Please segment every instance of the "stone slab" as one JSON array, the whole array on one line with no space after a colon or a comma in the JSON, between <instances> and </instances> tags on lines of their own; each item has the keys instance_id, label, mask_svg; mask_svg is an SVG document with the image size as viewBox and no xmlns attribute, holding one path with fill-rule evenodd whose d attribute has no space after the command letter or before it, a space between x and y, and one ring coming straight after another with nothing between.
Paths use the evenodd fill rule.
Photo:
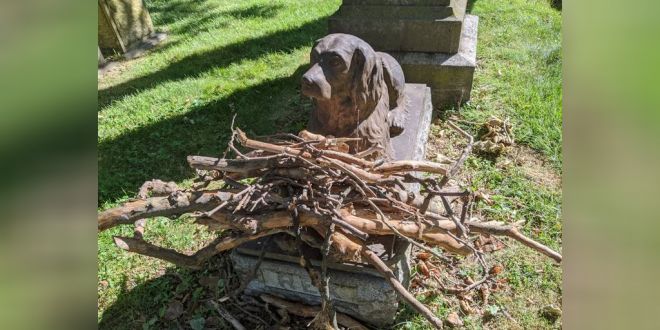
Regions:
<instances>
[{"instance_id":1,"label":"stone slab","mask_svg":"<svg viewBox=\"0 0 660 330\"><path fill-rule=\"evenodd\" d=\"M439 109L455 106L469 100L471 92L474 73L476 66L476 53L478 26L478 16L466 15L463 24L459 50L456 54L438 53L406 52L388 52L401 64L407 82L428 84L431 89L433 105Z\"/></svg>"},{"instance_id":2,"label":"stone slab","mask_svg":"<svg viewBox=\"0 0 660 330\"><path fill-rule=\"evenodd\" d=\"M424 160L430 127L432 114L432 109L431 90L426 84L407 83L405 87L405 92L407 96L407 106L408 112L407 123L402 134L392 138L391 141L394 152L393 158L396 160Z\"/></svg>"},{"instance_id":3,"label":"stone slab","mask_svg":"<svg viewBox=\"0 0 660 330\"><path fill-rule=\"evenodd\" d=\"M449 5L430 4L400 5L392 5L398 1L370 1L345 1L339 9L328 19L329 33L345 33L354 35L364 40L377 50L386 52L397 51L458 53L467 0L451 0Z\"/></svg>"},{"instance_id":4,"label":"stone slab","mask_svg":"<svg viewBox=\"0 0 660 330\"><path fill-rule=\"evenodd\" d=\"M396 294L382 276L368 265L360 264L335 263L329 262L331 297L336 300L338 310L361 320L381 327L391 323L394 319L398 306ZM311 283L306 272L298 263L299 257L291 251L286 251L281 247L288 245L280 242L274 245L271 241L255 279L249 283L246 289L247 294L257 295L261 293L267 293L291 300L316 305L320 304L320 298L317 290ZM409 110L405 125L404 133L392 139L395 159L408 159L419 160L424 159L426 143L429 135L432 111L431 94L430 88L422 84L406 84L405 89ZM399 280L407 286L409 281L410 269L409 259L410 250L407 242L400 240L386 242L386 236L381 243L373 242L373 246L380 250L381 258L387 260L393 251L405 250L404 255L395 265L394 271ZM236 271L243 277L251 271L266 240L263 239L247 243L233 250L231 256ZM320 255L318 250L310 249L304 253L310 257L313 267L320 267ZM392 242L397 245L392 249L392 244L387 242Z\"/></svg>"}]
</instances>

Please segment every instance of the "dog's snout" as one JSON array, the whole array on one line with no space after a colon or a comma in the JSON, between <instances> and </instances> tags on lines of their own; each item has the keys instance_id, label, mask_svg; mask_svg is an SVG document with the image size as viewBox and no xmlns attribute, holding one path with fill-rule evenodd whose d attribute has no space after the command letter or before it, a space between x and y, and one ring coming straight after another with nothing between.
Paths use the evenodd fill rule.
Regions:
<instances>
[{"instance_id":1,"label":"dog's snout","mask_svg":"<svg viewBox=\"0 0 660 330\"><path fill-rule=\"evenodd\" d=\"M329 99L331 95L331 87L324 75L322 69L319 64L314 64L302 77L301 81L302 85L302 91L304 95L316 98Z\"/></svg>"}]
</instances>

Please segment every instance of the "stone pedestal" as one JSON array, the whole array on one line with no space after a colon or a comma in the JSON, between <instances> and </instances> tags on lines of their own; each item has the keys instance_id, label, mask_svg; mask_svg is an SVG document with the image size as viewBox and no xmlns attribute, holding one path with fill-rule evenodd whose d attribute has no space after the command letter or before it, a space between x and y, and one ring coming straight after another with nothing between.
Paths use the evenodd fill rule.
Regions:
<instances>
[{"instance_id":1,"label":"stone pedestal","mask_svg":"<svg viewBox=\"0 0 660 330\"><path fill-rule=\"evenodd\" d=\"M339 311L380 327L387 325L393 321L398 307L398 302L396 293L379 273L366 264L329 263L331 297L335 300L336 306ZM317 290L312 284L306 272L298 263L300 257L294 249L287 249L293 239L283 235L271 241L256 277L246 288L246 293L254 295L265 293L308 304L320 304L320 297ZM392 139L395 159L424 160L426 143L429 135L432 111L431 93L430 88L422 84L406 84L405 92L408 97L410 111L405 126L404 133ZM394 257L394 273L404 285L408 286L410 271L410 249L407 242L389 237L374 236L370 246L384 261ZM253 269L266 239L246 243L232 251L231 257L236 271L243 277ZM320 251L310 248L304 252L312 261L313 266L320 267ZM403 251L399 256L395 255L394 251Z\"/></svg>"},{"instance_id":2,"label":"stone pedestal","mask_svg":"<svg viewBox=\"0 0 660 330\"><path fill-rule=\"evenodd\" d=\"M402 66L407 82L427 84L431 87L434 107L445 108L469 100L476 61L476 48L478 17L471 15L465 15L467 0L344 0L340 8L329 19L329 32L334 33L345 33L357 36L369 43L376 50L386 52L395 57Z\"/></svg>"}]
</instances>

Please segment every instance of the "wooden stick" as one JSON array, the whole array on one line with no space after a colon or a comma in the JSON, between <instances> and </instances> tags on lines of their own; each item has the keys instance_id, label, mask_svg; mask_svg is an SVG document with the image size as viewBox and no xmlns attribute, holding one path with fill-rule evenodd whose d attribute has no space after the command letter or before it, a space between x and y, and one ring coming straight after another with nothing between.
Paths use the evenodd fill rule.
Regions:
<instances>
[{"instance_id":1,"label":"wooden stick","mask_svg":"<svg viewBox=\"0 0 660 330\"><path fill-rule=\"evenodd\" d=\"M202 269L201 264L209 257L219 252L214 250L214 243L206 247L212 246L213 248L205 248L194 254L189 256L178 252L174 250L157 246L140 239L136 238L114 236L113 238L116 246L127 251L167 261L176 265L193 269Z\"/></svg>"},{"instance_id":2,"label":"wooden stick","mask_svg":"<svg viewBox=\"0 0 660 330\"><path fill-rule=\"evenodd\" d=\"M485 222L477 222L471 221L466 223L469 227L472 230L479 233L485 233L500 236L506 236L512 238L529 247L553 259L558 263L562 263L562 255L548 247L522 234L515 226L496 224Z\"/></svg>"},{"instance_id":3,"label":"wooden stick","mask_svg":"<svg viewBox=\"0 0 660 330\"><path fill-rule=\"evenodd\" d=\"M388 266L373 252L366 247L355 243L355 239L336 231L333 235L333 244L342 244L344 249L359 251L363 258L377 270L388 282L397 293L400 299L424 316L432 325L438 329L443 329L442 321L431 312L425 305L420 302L401 284Z\"/></svg>"},{"instance_id":4,"label":"wooden stick","mask_svg":"<svg viewBox=\"0 0 660 330\"><path fill-rule=\"evenodd\" d=\"M308 152L285 146L276 145L264 142L249 139L245 133L236 127L237 136L240 143L245 147L253 149L258 149L277 154L282 154L297 155L309 159L313 159L318 158L313 156ZM349 154L330 150L317 150L323 156L339 160L343 162L369 168L373 167L373 163L353 156Z\"/></svg>"},{"instance_id":5,"label":"wooden stick","mask_svg":"<svg viewBox=\"0 0 660 330\"><path fill-rule=\"evenodd\" d=\"M225 309L220 306L214 301L213 300L209 300L210 305L214 308L221 317L230 323L235 330L245 330L246 328L235 318Z\"/></svg>"},{"instance_id":6,"label":"wooden stick","mask_svg":"<svg viewBox=\"0 0 660 330\"><path fill-rule=\"evenodd\" d=\"M302 317L307 317L305 318L315 317L322 309L318 306L310 306L288 301L268 294L261 294L260 297L263 301L269 304L285 310L290 313ZM360 322L345 314L337 312L337 322L348 329L355 330L367 330L368 328L362 325Z\"/></svg>"},{"instance_id":7,"label":"wooden stick","mask_svg":"<svg viewBox=\"0 0 660 330\"><path fill-rule=\"evenodd\" d=\"M262 169L276 167L282 156L278 155L274 156L244 159L220 159L212 157L200 156L196 156L192 155L187 157L188 164L192 168L206 170L215 170L227 172L247 174L254 171Z\"/></svg>"},{"instance_id":8,"label":"wooden stick","mask_svg":"<svg viewBox=\"0 0 660 330\"><path fill-rule=\"evenodd\" d=\"M281 232L287 231L283 229L275 229L258 233L254 235L221 237L215 240L192 255L187 255L174 250L154 245L139 238L134 238L114 236L115 245L124 250L135 253L167 261L176 265L193 269L201 269L203 263L211 257L219 253L236 247L246 242Z\"/></svg>"},{"instance_id":9,"label":"wooden stick","mask_svg":"<svg viewBox=\"0 0 660 330\"><path fill-rule=\"evenodd\" d=\"M442 246L453 252L464 254L468 252L469 248L446 233L457 231L456 225L453 221L435 214L427 213L426 217L431 217L432 226L410 221L390 220L386 224L380 219L374 217L363 211L358 211L356 216L345 210L341 210L342 220L361 231L370 235L392 235L393 231L388 226L394 227L401 235L414 239L419 239L420 225L423 234L421 238L423 241ZM466 221L464 225L474 232L510 237L558 262L562 260L561 255L548 247L521 234L515 227L492 222ZM266 214L252 216L257 225L257 231L262 230L289 227L292 222L290 215L287 211L277 211ZM209 218L201 218L197 221L213 230L219 230L231 228L232 216L226 212L220 212ZM321 225L324 221L323 217L312 212L300 211L301 225L313 227Z\"/></svg>"},{"instance_id":10,"label":"wooden stick","mask_svg":"<svg viewBox=\"0 0 660 330\"><path fill-rule=\"evenodd\" d=\"M230 200L235 196L236 190L226 190L224 191L216 190L214 191L208 191L188 192L178 191L174 192L168 196L155 197L127 202L117 207L109 209L98 214L97 220L98 224L98 231L102 231L121 224L131 224L140 219L162 216L167 216L180 215L188 212L197 211L208 211L220 204L221 202Z\"/></svg>"},{"instance_id":11,"label":"wooden stick","mask_svg":"<svg viewBox=\"0 0 660 330\"><path fill-rule=\"evenodd\" d=\"M406 172L412 172L416 171L446 175L448 170L446 165L433 162L425 161L419 161L407 160L405 161L396 161L388 162L374 168L373 167L373 171L382 174L386 174Z\"/></svg>"}]
</instances>

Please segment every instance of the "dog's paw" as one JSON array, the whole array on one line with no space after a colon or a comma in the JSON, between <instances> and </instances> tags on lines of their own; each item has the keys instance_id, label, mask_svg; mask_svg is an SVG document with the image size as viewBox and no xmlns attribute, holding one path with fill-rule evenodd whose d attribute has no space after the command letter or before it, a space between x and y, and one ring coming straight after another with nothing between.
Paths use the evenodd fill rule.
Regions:
<instances>
[{"instance_id":1,"label":"dog's paw","mask_svg":"<svg viewBox=\"0 0 660 330\"><path fill-rule=\"evenodd\" d=\"M407 113L404 108L398 108L391 110L388 114L388 119L390 134L391 137L398 136L403 132L404 128L405 120L406 122Z\"/></svg>"}]
</instances>

